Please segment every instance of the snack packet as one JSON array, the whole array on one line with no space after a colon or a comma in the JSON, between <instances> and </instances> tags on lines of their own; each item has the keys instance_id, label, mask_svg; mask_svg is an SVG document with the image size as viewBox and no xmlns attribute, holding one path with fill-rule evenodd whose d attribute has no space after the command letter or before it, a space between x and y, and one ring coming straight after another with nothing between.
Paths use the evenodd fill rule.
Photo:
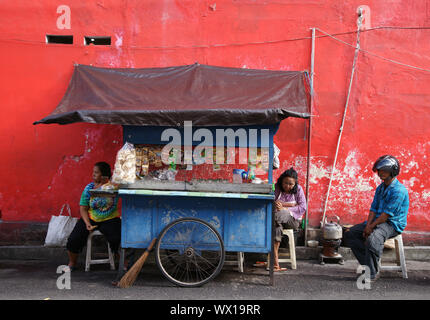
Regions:
<instances>
[{"instance_id":1,"label":"snack packet","mask_svg":"<svg viewBox=\"0 0 430 320\"><path fill-rule=\"evenodd\" d=\"M122 148L117 152L116 160L112 177L112 182L116 184L127 184L134 183L136 179L136 151L133 144L126 142Z\"/></svg>"}]
</instances>

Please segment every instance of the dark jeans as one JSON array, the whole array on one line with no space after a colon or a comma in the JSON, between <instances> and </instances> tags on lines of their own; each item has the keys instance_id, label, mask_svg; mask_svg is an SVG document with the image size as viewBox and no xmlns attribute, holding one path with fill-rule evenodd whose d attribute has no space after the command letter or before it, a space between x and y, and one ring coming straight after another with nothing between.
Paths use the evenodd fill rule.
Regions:
<instances>
[{"instance_id":1,"label":"dark jeans","mask_svg":"<svg viewBox=\"0 0 430 320\"><path fill-rule=\"evenodd\" d=\"M95 229L100 231L106 238L110 245L112 252L117 252L119 248L121 239L121 218L114 218L101 222L96 222L90 219L91 225L97 225L99 227ZM89 232L86 228L85 221L84 223L83 218L79 219L74 228L68 239L66 247L71 252L76 254L81 252L83 248L86 244Z\"/></svg>"},{"instance_id":2,"label":"dark jeans","mask_svg":"<svg viewBox=\"0 0 430 320\"><path fill-rule=\"evenodd\" d=\"M397 236L399 233L387 222L377 225L366 240L363 236L363 232L366 226L365 222L355 225L348 230L344 235L347 246L349 246L360 264L369 267L372 278L378 273L379 261L383 251L385 241L390 238Z\"/></svg>"}]
</instances>

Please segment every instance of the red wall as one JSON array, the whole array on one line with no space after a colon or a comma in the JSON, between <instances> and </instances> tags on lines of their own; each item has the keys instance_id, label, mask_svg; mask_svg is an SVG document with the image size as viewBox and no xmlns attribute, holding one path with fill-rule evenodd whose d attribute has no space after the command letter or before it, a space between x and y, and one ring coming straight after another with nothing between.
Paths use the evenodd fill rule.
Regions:
<instances>
[{"instance_id":1,"label":"red wall","mask_svg":"<svg viewBox=\"0 0 430 320\"><path fill-rule=\"evenodd\" d=\"M313 0L249 1L120 1L108 0L87 2L43 0L38 3L8 0L2 2L0 32L0 126L2 154L0 158L0 209L4 221L47 221L66 202L71 203L74 216L78 216L78 203L82 187L91 180L91 168L96 161L105 160L113 164L116 152L121 146L122 134L119 126L83 124L32 126L33 122L49 114L64 95L73 71L73 63L107 67L160 67L198 63L224 66L276 70L310 70L311 28L316 27L330 33L344 33L336 37L354 45L356 37L356 11L362 1ZM403 165L399 179L408 188L411 200L407 231L430 232L430 190L428 157L430 149L430 108L429 89L430 73L398 65L361 52L359 57L328 207L328 214L337 213L345 224L359 222L366 218L378 179L371 171L371 166L378 156L389 153L398 157ZM319 37L316 41L315 70L315 89L310 186L310 225L317 226L321 218L349 83L354 49L328 37ZM430 29L403 29L398 27L430 27L430 3L426 1L368 1L371 27L390 26L397 28L373 29L361 33L361 48L381 56L430 70ZM275 177L291 166L298 168L301 183L305 186L307 143L307 121L292 118L283 121L275 140L281 151L281 169L276 171ZM57 7L64 4L71 8L71 30L57 29ZM45 44L45 34L74 35L74 45ZM112 36L112 46L83 46L83 38L87 36Z\"/></svg>"}]
</instances>

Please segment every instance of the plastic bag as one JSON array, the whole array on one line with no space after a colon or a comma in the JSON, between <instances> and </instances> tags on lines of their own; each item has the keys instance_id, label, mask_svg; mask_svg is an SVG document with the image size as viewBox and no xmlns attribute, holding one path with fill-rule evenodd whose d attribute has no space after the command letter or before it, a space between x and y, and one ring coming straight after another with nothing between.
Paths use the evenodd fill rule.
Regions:
<instances>
[{"instance_id":1,"label":"plastic bag","mask_svg":"<svg viewBox=\"0 0 430 320\"><path fill-rule=\"evenodd\" d=\"M275 143L274 146L274 154L273 165L273 169L278 169L280 166L280 159L279 161L280 150L276 145Z\"/></svg>"},{"instance_id":2,"label":"plastic bag","mask_svg":"<svg viewBox=\"0 0 430 320\"><path fill-rule=\"evenodd\" d=\"M77 223L78 219L71 216L71 212L69 204L64 204L61 209L59 216L52 216L49 223L48 228L47 234L45 240L45 246L50 247L62 247L66 246L67 240L70 234ZM62 216L64 208L65 206L68 210L69 216Z\"/></svg>"},{"instance_id":3,"label":"plastic bag","mask_svg":"<svg viewBox=\"0 0 430 320\"><path fill-rule=\"evenodd\" d=\"M116 160L112 177L112 182L116 184L128 184L136 182L136 151L133 144L126 142L122 148L117 152Z\"/></svg>"},{"instance_id":4,"label":"plastic bag","mask_svg":"<svg viewBox=\"0 0 430 320\"><path fill-rule=\"evenodd\" d=\"M117 185L110 182L109 182L105 184L100 187L101 190L105 191L109 191L118 189L118 186Z\"/></svg>"},{"instance_id":5,"label":"plastic bag","mask_svg":"<svg viewBox=\"0 0 430 320\"><path fill-rule=\"evenodd\" d=\"M150 175L151 178L157 180L164 180L175 181L176 173L177 175L177 170L175 170L168 168L170 169L156 170L151 172Z\"/></svg>"},{"instance_id":6,"label":"plastic bag","mask_svg":"<svg viewBox=\"0 0 430 320\"><path fill-rule=\"evenodd\" d=\"M393 238L389 239L387 239L384 244L384 248L389 249L395 249L395 242Z\"/></svg>"}]
</instances>

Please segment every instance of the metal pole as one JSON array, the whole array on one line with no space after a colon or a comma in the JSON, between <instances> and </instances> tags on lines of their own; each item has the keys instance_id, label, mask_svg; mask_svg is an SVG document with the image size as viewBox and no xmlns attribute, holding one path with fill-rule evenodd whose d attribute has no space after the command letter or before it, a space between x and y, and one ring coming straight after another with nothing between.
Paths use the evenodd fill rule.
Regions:
<instances>
[{"instance_id":1,"label":"metal pole","mask_svg":"<svg viewBox=\"0 0 430 320\"><path fill-rule=\"evenodd\" d=\"M307 206L305 214L305 222L304 226L305 226L304 230L305 234L305 246L307 246L307 239L308 235L307 233L308 225L309 203L309 185L310 173L311 151L311 145L312 123L312 115L314 96L314 69L315 47L315 28L312 28L312 38L311 57L311 61L310 84L310 99L311 97L310 106L310 114L308 128L308 145L307 166L306 189L306 204Z\"/></svg>"},{"instance_id":2,"label":"metal pole","mask_svg":"<svg viewBox=\"0 0 430 320\"><path fill-rule=\"evenodd\" d=\"M270 222L271 224L271 233L270 237L271 241L270 250L269 257L270 255L269 272L269 278L270 276L269 282L270 286L274 286L274 235L275 217L272 203L268 204L268 209L271 216ZM270 138L269 145L269 182L272 186L273 180L273 170L274 140L274 132L270 131L269 140Z\"/></svg>"},{"instance_id":3,"label":"metal pole","mask_svg":"<svg viewBox=\"0 0 430 320\"><path fill-rule=\"evenodd\" d=\"M274 241L275 235L274 237L275 230L274 226L275 222L275 217L272 203L268 205L268 210L272 211L271 212L271 239L271 250L269 254L270 259L269 268L269 284L270 286L274 286Z\"/></svg>"}]
</instances>

